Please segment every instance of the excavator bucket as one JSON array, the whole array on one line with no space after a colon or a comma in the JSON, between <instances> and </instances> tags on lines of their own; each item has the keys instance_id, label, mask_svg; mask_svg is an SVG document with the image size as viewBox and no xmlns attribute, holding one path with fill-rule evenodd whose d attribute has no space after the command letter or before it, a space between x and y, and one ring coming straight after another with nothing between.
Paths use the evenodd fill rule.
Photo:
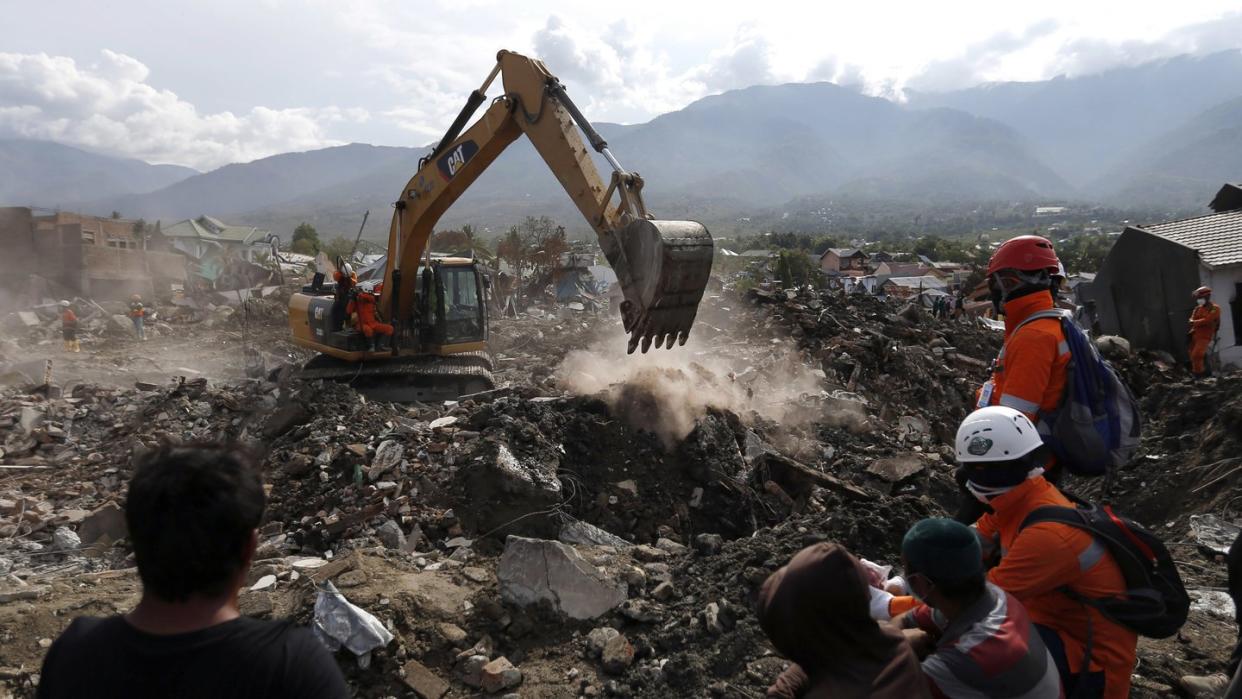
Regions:
<instances>
[{"instance_id":1,"label":"excavator bucket","mask_svg":"<svg viewBox=\"0 0 1242 699\"><path fill-rule=\"evenodd\" d=\"M621 305L623 327L630 336L627 352L632 353L641 345L642 352L647 352L651 345L672 348L674 342L684 344L696 316L698 306L708 281L713 259L713 241L705 226L695 221L664 221L640 219L632 222L618 232L619 254L609 255L609 262L617 274L625 299Z\"/></svg>"}]
</instances>

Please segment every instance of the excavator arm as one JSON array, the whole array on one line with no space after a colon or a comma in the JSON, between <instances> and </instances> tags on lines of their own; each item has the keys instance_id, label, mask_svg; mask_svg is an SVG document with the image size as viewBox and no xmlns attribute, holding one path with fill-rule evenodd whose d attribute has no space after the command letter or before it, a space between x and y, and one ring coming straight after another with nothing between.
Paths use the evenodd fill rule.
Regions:
<instances>
[{"instance_id":1,"label":"excavator arm","mask_svg":"<svg viewBox=\"0 0 1242 699\"><path fill-rule=\"evenodd\" d=\"M390 231L381 314L398 322L414 303L417 265L428 252L433 227L443 214L513 141L525 134L596 233L603 252L617 275L625 298L621 307L623 326L630 336L628 351L685 343L710 273L713 252L712 239L703 225L692 221L655 221L647 212L642 197L643 181L639 175L626 171L569 98L561 84L541 62L510 51L500 51L495 68L466 105L435 150L423 159L395 205ZM474 125L462 132L464 126L486 99L486 90L498 75L502 77L505 94L495 99ZM610 182L604 183L577 129L586 134L593 148L614 168Z\"/></svg>"}]
</instances>

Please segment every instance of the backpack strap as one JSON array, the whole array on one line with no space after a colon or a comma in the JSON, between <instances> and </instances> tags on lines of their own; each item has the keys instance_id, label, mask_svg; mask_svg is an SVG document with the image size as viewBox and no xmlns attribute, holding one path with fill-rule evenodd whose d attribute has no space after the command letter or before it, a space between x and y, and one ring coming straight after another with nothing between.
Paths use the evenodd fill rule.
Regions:
<instances>
[{"instance_id":1,"label":"backpack strap","mask_svg":"<svg viewBox=\"0 0 1242 699\"><path fill-rule=\"evenodd\" d=\"M1071 318L1071 314L1067 311L1055 308L1038 311L1022 321L1015 327L1009 336L1011 338L1023 327L1034 321L1045 319L1058 319L1063 320ZM1003 359L1006 352L1008 341L1002 347L995 362L1000 363Z\"/></svg>"}]
</instances>

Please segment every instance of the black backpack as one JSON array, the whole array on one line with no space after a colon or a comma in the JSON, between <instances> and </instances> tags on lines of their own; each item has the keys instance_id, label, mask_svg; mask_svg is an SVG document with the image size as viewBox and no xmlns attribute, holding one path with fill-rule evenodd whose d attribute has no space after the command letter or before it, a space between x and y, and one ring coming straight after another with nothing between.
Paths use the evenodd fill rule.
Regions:
<instances>
[{"instance_id":1,"label":"black backpack","mask_svg":"<svg viewBox=\"0 0 1242 699\"><path fill-rule=\"evenodd\" d=\"M1057 522L1088 532L1107 548L1122 571L1128 589L1124 598L1089 598L1063 587L1063 592L1079 602L1092 607L1114 622L1148 638L1167 638L1177 633L1187 619L1190 601L1172 557L1162 541L1141 525L1115 513L1109 505L1098 506L1075 499L1079 507L1044 506L1033 510L1021 523L1019 531L1038 522Z\"/></svg>"}]
</instances>

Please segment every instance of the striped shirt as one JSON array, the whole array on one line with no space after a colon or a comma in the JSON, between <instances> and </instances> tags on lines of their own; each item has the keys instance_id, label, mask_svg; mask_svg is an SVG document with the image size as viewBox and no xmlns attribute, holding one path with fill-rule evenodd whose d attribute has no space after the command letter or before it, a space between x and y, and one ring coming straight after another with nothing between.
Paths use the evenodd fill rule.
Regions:
<instances>
[{"instance_id":1,"label":"striped shirt","mask_svg":"<svg viewBox=\"0 0 1242 699\"><path fill-rule=\"evenodd\" d=\"M1058 672L1052 658L1032 624L1023 605L1014 597L989 582L984 595L950 623L939 611L923 606L909 612L902 626L915 626L940 637L935 650L922 664L922 669L930 684L934 696L955 699L1058 699L1064 697Z\"/></svg>"}]
</instances>

